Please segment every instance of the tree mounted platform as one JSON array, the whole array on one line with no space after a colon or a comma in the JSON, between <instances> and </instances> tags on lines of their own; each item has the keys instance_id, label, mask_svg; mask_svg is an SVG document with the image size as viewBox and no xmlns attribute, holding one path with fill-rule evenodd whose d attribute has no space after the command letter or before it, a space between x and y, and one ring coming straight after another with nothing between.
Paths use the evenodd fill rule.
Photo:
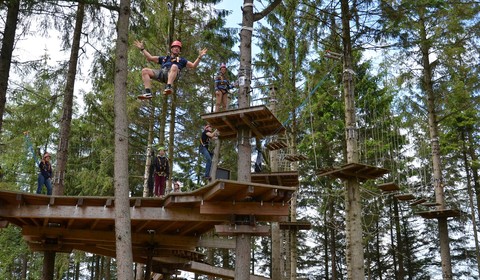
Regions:
<instances>
[{"instance_id":1,"label":"tree mounted platform","mask_svg":"<svg viewBox=\"0 0 480 280\"><path fill-rule=\"evenodd\" d=\"M413 194L409 193L404 193L402 194L398 194L394 196L397 199L402 201L406 201L415 199L415 196Z\"/></svg>"},{"instance_id":2,"label":"tree mounted platform","mask_svg":"<svg viewBox=\"0 0 480 280\"><path fill-rule=\"evenodd\" d=\"M423 202L425 203L421 203L421 205L427 207L431 207L440 206L440 204L435 202Z\"/></svg>"},{"instance_id":3,"label":"tree mounted platform","mask_svg":"<svg viewBox=\"0 0 480 280\"><path fill-rule=\"evenodd\" d=\"M414 213L426 219L446 218L451 217L456 217L460 216L461 212L457 209L446 209L442 210L426 211L425 211Z\"/></svg>"},{"instance_id":4,"label":"tree mounted platform","mask_svg":"<svg viewBox=\"0 0 480 280\"><path fill-rule=\"evenodd\" d=\"M386 183L385 183L377 185L378 188L384 192L389 192L398 191L400 189L398 185L396 183L392 182L388 182Z\"/></svg>"},{"instance_id":5,"label":"tree mounted platform","mask_svg":"<svg viewBox=\"0 0 480 280\"><path fill-rule=\"evenodd\" d=\"M220 132L219 139L227 139L236 138L240 127L248 127L252 133L251 137L257 137L262 139L267 136L276 135L285 131L285 129L272 112L266 107L266 106L263 105L246 108L230 110L202 115L201 118L207 122Z\"/></svg>"},{"instance_id":6,"label":"tree mounted platform","mask_svg":"<svg viewBox=\"0 0 480 280\"><path fill-rule=\"evenodd\" d=\"M311 224L309 221L299 220L300 221L292 222L280 222L279 224L279 228L282 230L292 230L296 231L303 230L310 230L311 228Z\"/></svg>"},{"instance_id":7,"label":"tree mounted platform","mask_svg":"<svg viewBox=\"0 0 480 280\"><path fill-rule=\"evenodd\" d=\"M415 206L423 203L427 201L425 198L420 198L416 200L411 203L410 202L410 206Z\"/></svg>"},{"instance_id":8,"label":"tree mounted platform","mask_svg":"<svg viewBox=\"0 0 480 280\"><path fill-rule=\"evenodd\" d=\"M349 163L339 167L335 167L321 170L316 173L317 176L328 176L333 178L344 179L346 180L351 179L356 179L360 181L364 181L370 179L376 179L381 177L389 172L387 169L376 167L358 163Z\"/></svg>"},{"instance_id":9,"label":"tree mounted platform","mask_svg":"<svg viewBox=\"0 0 480 280\"><path fill-rule=\"evenodd\" d=\"M130 198L130 208L133 258L135 262L147 263L148 258L152 257L152 271L162 273L166 269L170 271L180 270L189 271L186 264L192 261L202 262L204 257L196 248L203 244L200 239L203 234L214 230L216 225L230 224L232 215L250 215L260 222L278 222L287 221L289 214L289 202L297 188L226 180L216 180L206 186L191 192L171 193L163 198L152 198L134 197ZM115 232L115 197L46 196L21 192L0 191L0 224L7 227L7 223L16 225L22 229L22 235L31 249L37 251L48 251L67 252L78 250L111 257L116 257Z\"/></svg>"},{"instance_id":10,"label":"tree mounted platform","mask_svg":"<svg viewBox=\"0 0 480 280\"><path fill-rule=\"evenodd\" d=\"M295 187L299 185L299 176L298 171L287 171L286 172L282 172L260 173L251 173L251 181L255 183L284 186Z\"/></svg>"},{"instance_id":11,"label":"tree mounted platform","mask_svg":"<svg viewBox=\"0 0 480 280\"><path fill-rule=\"evenodd\" d=\"M289 155L285 155L284 159L288 161L294 162L297 161L302 161L308 159L306 156L299 154L287 154Z\"/></svg>"},{"instance_id":12,"label":"tree mounted platform","mask_svg":"<svg viewBox=\"0 0 480 280\"><path fill-rule=\"evenodd\" d=\"M271 141L269 142L265 145L267 149L271 151L276 150L278 150L287 147L287 145L284 141L278 140L274 141Z\"/></svg>"}]
</instances>

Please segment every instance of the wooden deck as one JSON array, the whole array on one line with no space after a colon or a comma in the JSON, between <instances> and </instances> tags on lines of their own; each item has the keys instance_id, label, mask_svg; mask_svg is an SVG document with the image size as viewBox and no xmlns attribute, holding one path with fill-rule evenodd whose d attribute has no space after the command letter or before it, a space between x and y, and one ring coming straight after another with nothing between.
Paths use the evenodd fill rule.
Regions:
<instances>
[{"instance_id":1,"label":"wooden deck","mask_svg":"<svg viewBox=\"0 0 480 280\"><path fill-rule=\"evenodd\" d=\"M232 279L230 271L223 274L219 272L224 270L202 263L205 257L195 248L212 246L227 248L232 248L232 240L206 240L201 238L205 233L214 232L216 226L232 225L232 216L254 216L257 222L280 222L288 220L289 210L289 202L296 188L263 184L252 182L242 182L226 180L216 180L210 184L192 192L168 194L165 198L130 198L130 205L133 257L135 262L146 263L149 257L153 260L152 269L159 273L171 273L176 270L199 272L200 267L204 269L201 273ZM22 229L22 233L30 248L36 251L46 251L69 252L74 249L107 256L115 257L115 197L88 197L50 196L8 191L0 191L0 225L14 224ZM259 277L250 279L266 279Z\"/></svg>"},{"instance_id":2,"label":"wooden deck","mask_svg":"<svg viewBox=\"0 0 480 280\"><path fill-rule=\"evenodd\" d=\"M425 211L417 212L416 214L426 219L434 219L443 218L456 217L460 216L461 212L459 210L455 209L443 209L445 210L441 210Z\"/></svg>"},{"instance_id":3,"label":"wooden deck","mask_svg":"<svg viewBox=\"0 0 480 280\"><path fill-rule=\"evenodd\" d=\"M360 181L364 181L370 179L376 179L381 177L389 172L387 169L377 167L358 163L351 163L336 167L319 170L316 174L318 176L328 176L333 178L346 179L344 180L352 179L356 179Z\"/></svg>"},{"instance_id":4,"label":"wooden deck","mask_svg":"<svg viewBox=\"0 0 480 280\"><path fill-rule=\"evenodd\" d=\"M277 185L282 186L295 187L299 185L299 175L298 171L287 171L283 172L260 173L251 173L251 181L256 183L267 184Z\"/></svg>"},{"instance_id":5,"label":"wooden deck","mask_svg":"<svg viewBox=\"0 0 480 280\"><path fill-rule=\"evenodd\" d=\"M212 127L220 132L219 139L229 139L237 137L238 129L245 126L250 128L252 133L251 137L265 138L267 136L276 135L285 131L284 127L266 106L261 105L253 107L239 109L229 110L221 112L211 113L202 115L201 118L213 126Z\"/></svg>"}]
</instances>

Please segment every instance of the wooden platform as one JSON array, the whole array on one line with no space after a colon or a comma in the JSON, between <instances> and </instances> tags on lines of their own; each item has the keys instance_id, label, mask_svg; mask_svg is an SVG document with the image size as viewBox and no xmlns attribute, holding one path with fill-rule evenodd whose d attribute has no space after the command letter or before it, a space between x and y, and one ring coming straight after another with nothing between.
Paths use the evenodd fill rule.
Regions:
<instances>
[{"instance_id":1,"label":"wooden platform","mask_svg":"<svg viewBox=\"0 0 480 280\"><path fill-rule=\"evenodd\" d=\"M276 141L271 141L269 142L265 145L267 149L271 151L276 150L278 150L287 147L287 145L284 141L278 140Z\"/></svg>"},{"instance_id":2,"label":"wooden platform","mask_svg":"<svg viewBox=\"0 0 480 280\"><path fill-rule=\"evenodd\" d=\"M232 110L201 115L201 118L213 126L212 127L220 132L219 138L224 139L237 138L238 128L248 126L252 133L252 137L264 138L267 136L276 135L285 131L284 127L265 105Z\"/></svg>"},{"instance_id":3,"label":"wooden platform","mask_svg":"<svg viewBox=\"0 0 480 280\"><path fill-rule=\"evenodd\" d=\"M409 193L404 193L400 194L394 195L395 198L402 201L406 201L415 199L415 196L413 194Z\"/></svg>"},{"instance_id":4,"label":"wooden platform","mask_svg":"<svg viewBox=\"0 0 480 280\"><path fill-rule=\"evenodd\" d=\"M459 210L455 209L444 209L446 210L441 210L427 211L417 212L416 214L426 219L446 218L451 217L456 217L460 216L461 212Z\"/></svg>"},{"instance_id":5,"label":"wooden platform","mask_svg":"<svg viewBox=\"0 0 480 280\"><path fill-rule=\"evenodd\" d=\"M377 185L378 188L384 192L388 192L397 191L399 190L399 186L396 183L392 182L388 182L386 183L385 183Z\"/></svg>"},{"instance_id":6,"label":"wooden platform","mask_svg":"<svg viewBox=\"0 0 480 280\"><path fill-rule=\"evenodd\" d=\"M370 179L376 179L383 176L389 172L387 169L376 167L358 163L349 163L351 164L346 164L339 167L335 167L321 170L316 173L317 176L327 176L335 178L344 179L353 179L355 178L360 181L364 181Z\"/></svg>"},{"instance_id":7,"label":"wooden platform","mask_svg":"<svg viewBox=\"0 0 480 280\"><path fill-rule=\"evenodd\" d=\"M308 159L306 156L299 154L289 154L285 155L284 159L288 161L294 162L297 161L302 161Z\"/></svg>"},{"instance_id":8,"label":"wooden platform","mask_svg":"<svg viewBox=\"0 0 480 280\"><path fill-rule=\"evenodd\" d=\"M163 273L179 270L198 272L198 265L195 269L191 268L198 263L203 262L204 255L195 249L202 244L200 237L205 233L213 231L216 225L231 224L231 215L253 215L258 222L278 222L287 221L289 214L289 201L297 188L226 180L216 180L210 184L192 192L172 193L163 198L130 198L130 207L133 257L135 262L146 263L148 253L153 248L153 261L152 268L154 272ZM69 252L75 249L96 254L115 257L115 197L78 197L41 195L18 192L0 191L0 225L14 224L22 229L22 233L30 248L36 251L46 251ZM219 268L207 265L200 265L205 268L204 274L210 275ZM224 278L232 280L228 271Z\"/></svg>"},{"instance_id":9,"label":"wooden platform","mask_svg":"<svg viewBox=\"0 0 480 280\"><path fill-rule=\"evenodd\" d=\"M438 206L441 204L434 202L425 202L420 204L423 206L428 207L433 207Z\"/></svg>"},{"instance_id":10,"label":"wooden platform","mask_svg":"<svg viewBox=\"0 0 480 280\"><path fill-rule=\"evenodd\" d=\"M298 220L300 221L292 222L280 222L279 224L279 228L282 230L293 230L297 231L302 230L310 230L311 228L311 223L308 221L304 221Z\"/></svg>"},{"instance_id":11,"label":"wooden platform","mask_svg":"<svg viewBox=\"0 0 480 280\"><path fill-rule=\"evenodd\" d=\"M423 203L427 201L425 198L420 198L416 200L411 203L410 202L410 206L416 206Z\"/></svg>"},{"instance_id":12,"label":"wooden platform","mask_svg":"<svg viewBox=\"0 0 480 280\"><path fill-rule=\"evenodd\" d=\"M277 185L282 186L295 187L299 185L299 176L298 171L288 171L284 172L280 172L262 173L251 173L251 181L256 183L267 184Z\"/></svg>"}]
</instances>

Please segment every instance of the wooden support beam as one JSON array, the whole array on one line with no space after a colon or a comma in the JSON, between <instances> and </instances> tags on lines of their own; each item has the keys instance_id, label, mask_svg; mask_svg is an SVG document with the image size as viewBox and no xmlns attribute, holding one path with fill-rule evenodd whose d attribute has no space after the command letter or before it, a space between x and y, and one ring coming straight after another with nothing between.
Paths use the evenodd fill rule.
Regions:
<instances>
[{"instance_id":1,"label":"wooden support beam","mask_svg":"<svg viewBox=\"0 0 480 280\"><path fill-rule=\"evenodd\" d=\"M269 236L270 234L270 226L257 225L253 226L247 225L215 225L215 232L220 235L230 236L235 235L246 234L258 236Z\"/></svg>"},{"instance_id":2,"label":"wooden support beam","mask_svg":"<svg viewBox=\"0 0 480 280\"><path fill-rule=\"evenodd\" d=\"M218 182L216 186L213 187L213 188L203 195L203 199L206 200L207 200L214 196L218 193L225 189L225 183L223 182Z\"/></svg>"},{"instance_id":3,"label":"wooden support beam","mask_svg":"<svg viewBox=\"0 0 480 280\"><path fill-rule=\"evenodd\" d=\"M250 202L206 202L200 206L200 214L223 214L234 215L232 214L241 215L269 216L281 216L288 215L290 206L288 204L272 203Z\"/></svg>"},{"instance_id":4,"label":"wooden support beam","mask_svg":"<svg viewBox=\"0 0 480 280\"><path fill-rule=\"evenodd\" d=\"M235 249L236 245L235 237L231 238L219 237L201 237L197 244L198 247L212 248L225 249Z\"/></svg>"},{"instance_id":5,"label":"wooden support beam","mask_svg":"<svg viewBox=\"0 0 480 280\"><path fill-rule=\"evenodd\" d=\"M247 125L256 136L257 137L262 139L266 137L260 133L260 132L254 124L254 123L248 116L243 113L241 113L240 115L240 119L244 122L243 123Z\"/></svg>"}]
</instances>

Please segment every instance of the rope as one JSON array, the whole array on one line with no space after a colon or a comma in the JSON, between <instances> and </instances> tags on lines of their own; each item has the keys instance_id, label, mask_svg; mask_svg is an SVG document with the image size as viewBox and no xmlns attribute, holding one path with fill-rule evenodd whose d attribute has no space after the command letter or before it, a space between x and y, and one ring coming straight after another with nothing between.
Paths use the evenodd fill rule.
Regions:
<instances>
[{"instance_id":1,"label":"rope","mask_svg":"<svg viewBox=\"0 0 480 280\"><path fill-rule=\"evenodd\" d=\"M37 166L39 163L39 162L36 156L36 154L33 148L31 140L29 136L29 132L27 131L24 132L26 146L27 150L27 158L28 156L28 152L32 153L32 156Z\"/></svg>"},{"instance_id":2,"label":"rope","mask_svg":"<svg viewBox=\"0 0 480 280\"><path fill-rule=\"evenodd\" d=\"M309 99L323 83L333 70L333 66L328 73L322 78L310 92L306 99L295 109L294 113L289 115L289 117L284 123L283 121L283 126L286 126L291 120L294 114L297 115L305 105Z\"/></svg>"}]
</instances>

